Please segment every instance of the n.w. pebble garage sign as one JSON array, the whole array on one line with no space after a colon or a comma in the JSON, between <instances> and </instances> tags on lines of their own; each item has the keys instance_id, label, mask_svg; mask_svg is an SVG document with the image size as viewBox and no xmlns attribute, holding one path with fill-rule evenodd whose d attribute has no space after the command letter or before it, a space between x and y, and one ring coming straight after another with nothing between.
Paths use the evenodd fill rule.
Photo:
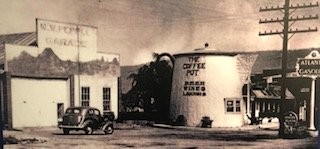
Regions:
<instances>
[{"instance_id":1,"label":"n.w. pebble garage sign","mask_svg":"<svg viewBox=\"0 0 320 149\"><path fill-rule=\"evenodd\" d=\"M298 74L298 75L303 76L320 76L320 56L318 51L312 51L309 55L304 58L298 58L296 66L296 70Z\"/></svg>"},{"instance_id":2,"label":"n.w. pebble garage sign","mask_svg":"<svg viewBox=\"0 0 320 149\"><path fill-rule=\"evenodd\" d=\"M70 60L75 61L79 59L79 55L81 61L85 61L92 60L93 56L92 53L97 53L97 28L92 26L74 24L70 23L65 23L47 20L37 19L37 42L39 48L46 48L50 47L62 60Z\"/></svg>"}]
</instances>

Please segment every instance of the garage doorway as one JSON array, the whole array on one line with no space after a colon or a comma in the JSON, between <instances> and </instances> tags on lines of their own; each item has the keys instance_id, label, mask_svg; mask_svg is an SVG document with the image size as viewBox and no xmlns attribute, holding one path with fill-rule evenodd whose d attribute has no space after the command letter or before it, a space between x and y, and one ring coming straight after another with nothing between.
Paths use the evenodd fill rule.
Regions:
<instances>
[{"instance_id":1,"label":"garage doorway","mask_svg":"<svg viewBox=\"0 0 320 149\"><path fill-rule=\"evenodd\" d=\"M63 121L64 107L64 103L57 103L57 112L58 124Z\"/></svg>"}]
</instances>

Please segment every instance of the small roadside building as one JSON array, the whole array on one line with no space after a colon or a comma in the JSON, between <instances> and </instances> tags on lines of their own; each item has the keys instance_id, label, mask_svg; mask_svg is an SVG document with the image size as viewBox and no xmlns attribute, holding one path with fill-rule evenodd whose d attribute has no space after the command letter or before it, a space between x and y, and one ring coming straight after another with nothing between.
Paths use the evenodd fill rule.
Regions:
<instances>
[{"instance_id":1,"label":"small roadside building","mask_svg":"<svg viewBox=\"0 0 320 149\"><path fill-rule=\"evenodd\" d=\"M170 120L174 122L182 120L189 126L201 126L202 120L209 117L213 122L212 127L238 127L247 124L258 122L264 118L274 118L279 116L280 108L280 77L281 79L280 71L273 71L281 68L281 51L238 52L223 52L215 50L205 50L196 51L176 54L172 55L175 59L172 81L172 87L170 105ZM308 125L309 121L312 123L312 118L310 111L314 111L315 124L318 118L319 90L319 84L317 79L314 80L316 88L315 95L316 100L314 109L310 107L311 87L311 79L304 77L298 77L294 69L298 59L305 56L314 49L305 49L301 50L292 50L288 52L288 74L285 104L284 111L292 111L296 113L299 121ZM258 76L262 79L255 79L253 76Z\"/></svg>"},{"instance_id":2,"label":"small roadside building","mask_svg":"<svg viewBox=\"0 0 320 149\"><path fill-rule=\"evenodd\" d=\"M1 69L0 76L0 98L2 119L6 127L16 128L23 127L34 127L57 126L58 121L67 107L72 106L90 106L98 108L101 112L114 112L117 119L118 114L119 82L120 72L119 55L100 52L97 48L97 28L92 26L58 22L41 19L36 19L36 32L0 35L0 65Z\"/></svg>"},{"instance_id":3,"label":"small roadside building","mask_svg":"<svg viewBox=\"0 0 320 149\"><path fill-rule=\"evenodd\" d=\"M245 124L245 117L247 101L243 99L242 88L246 82L251 73L251 69L257 56L256 54L239 52L225 52L207 49L186 53L181 53L173 55L175 58L172 81L172 87L170 105L170 120L174 122L184 119L187 126L202 126L202 120L209 118L213 120L212 127L238 127Z\"/></svg>"}]
</instances>

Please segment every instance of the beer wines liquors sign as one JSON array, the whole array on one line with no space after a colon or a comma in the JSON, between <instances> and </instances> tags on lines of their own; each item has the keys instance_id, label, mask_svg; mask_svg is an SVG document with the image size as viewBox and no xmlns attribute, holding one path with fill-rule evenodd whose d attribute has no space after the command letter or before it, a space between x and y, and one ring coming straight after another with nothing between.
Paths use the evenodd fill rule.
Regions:
<instances>
[{"instance_id":1,"label":"beer wines liquors sign","mask_svg":"<svg viewBox=\"0 0 320 149\"><path fill-rule=\"evenodd\" d=\"M204 78L205 74L205 57L195 56L191 56L187 57L185 62L182 65L184 76L182 77L186 79L185 80L183 86L183 96L206 96L206 90Z\"/></svg>"}]
</instances>

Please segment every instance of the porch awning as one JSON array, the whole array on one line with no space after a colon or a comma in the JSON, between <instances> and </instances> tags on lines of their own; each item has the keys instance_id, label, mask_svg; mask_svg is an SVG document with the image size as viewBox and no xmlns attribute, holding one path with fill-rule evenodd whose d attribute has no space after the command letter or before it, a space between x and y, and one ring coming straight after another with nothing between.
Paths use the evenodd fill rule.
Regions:
<instances>
[{"instance_id":1,"label":"porch awning","mask_svg":"<svg viewBox=\"0 0 320 149\"><path fill-rule=\"evenodd\" d=\"M252 90L253 96L257 99L270 99L270 100L274 99L278 100L281 99L281 92L278 90L264 90L261 89L257 90ZM293 98L294 100L294 97L292 93L287 89L286 90L286 99L292 100Z\"/></svg>"}]
</instances>

